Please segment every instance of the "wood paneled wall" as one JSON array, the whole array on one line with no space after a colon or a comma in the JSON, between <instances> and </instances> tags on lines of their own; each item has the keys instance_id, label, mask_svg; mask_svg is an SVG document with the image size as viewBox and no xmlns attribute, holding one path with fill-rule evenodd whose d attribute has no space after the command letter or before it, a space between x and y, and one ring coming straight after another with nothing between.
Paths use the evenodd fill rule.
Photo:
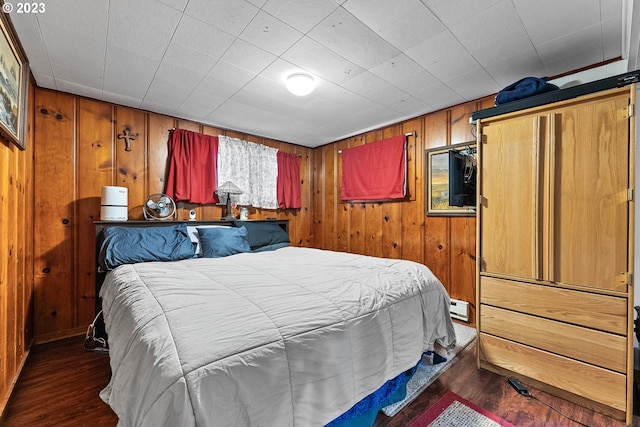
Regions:
<instances>
[{"instance_id":1,"label":"wood paneled wall","mask_svg":"<svg viewBox=\"0 0 640 427\"><path fill-rule=\"evenodd\" d=\"M475 140L475 128L468 122L473 111L493 106L493 98L488 98L463 104L323 146L316 149L313 164L313 225L314 245L319 248L410 260L426 264L444 284L451 297L469 302L471 324L475 316L475 244L476 228L475 217L425 216L425 150ZM417 135L407 137L409 166L408 175L409 197L405 201L377 203L344 203L340 201L340 189L341 171L340 150L411 132Z\"/></svg>"},{"instance_id":2,"label":"wood paneled wall","mask_svg":"<svg viewBox=\"0 0 640 427\"><path fill-rule=\"evenodd\" d=\"M4 141L0 142L0 414L2 414L12 388L26 358L33 335L33 231L34 218L33 211L33 133L32 129L33 117L30 111L26 136L26 150L22 151L12 144ZM34 85L30 84L27 99L28 105L33 105Z\"/></svg>"},{"instance_id":3,"label":"wood paneled wall","mask_svg":"<svg viewBox=\"0 0 640 427\"><path fill-rule=\"evenodd\" d=\"M129 219L143 219L142 206L148 194L163 192L170 128L181 128L212 135L223 134L278 148L282 151L301 154L302 210L273 211L252 209L249 218L275 217L290 220L290 232L293 243L300 246L311 246L311 180L309 164L314 152L308 148L210 127L161 115L39 88L35 92L35 194L34 285L35 291L34 324L37 341L45 341L83 331L94 317L95 297L95 234L93 221L99 220L101 187L105 185L115 185L129 187ZM220 219L223 207L212 205L195 205L179 203L178 219L189 219L189 210L196 209L198 219ZM125 141L117 137L126 127L139 136L131 143L131 151L125 151Z\"/></svg>"}]
</instances>

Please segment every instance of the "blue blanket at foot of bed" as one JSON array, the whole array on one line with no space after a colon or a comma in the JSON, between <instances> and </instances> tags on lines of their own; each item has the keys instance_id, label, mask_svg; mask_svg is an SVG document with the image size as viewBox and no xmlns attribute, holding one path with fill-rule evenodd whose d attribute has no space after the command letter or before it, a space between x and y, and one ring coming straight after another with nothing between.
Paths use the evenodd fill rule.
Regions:
<instances>
[{"instance_id":1,"label":"blue blanket at foot of bed","mask_svg":"<svg viewBox=\"0 0 640 427\"><path fill-rule=\"evenodd\" d=\"M416 366L388 381L377 390L363 399L346 412L325 426L326 427L371 427L380 409L402 400L406 397L406 384L412 378L416 371L418 364L423 363L421 359ZM428 351L423 354L432 357L432 364L440 364L448 360L434 351Z\"/></svg>"},{"instance_id":2,"label":"blue blanket at foot of bed","mask_svg":"<svg viewBox=\"0 0 640 427\"><path fill-rule=\"evenodd\" d=\"M325 426L326 427L371 427L380 409L406 398L406 384L416 372L417 365L407 371L388 381L377 390L363 399L346 412Z\"/></svg>"}]
</instances>

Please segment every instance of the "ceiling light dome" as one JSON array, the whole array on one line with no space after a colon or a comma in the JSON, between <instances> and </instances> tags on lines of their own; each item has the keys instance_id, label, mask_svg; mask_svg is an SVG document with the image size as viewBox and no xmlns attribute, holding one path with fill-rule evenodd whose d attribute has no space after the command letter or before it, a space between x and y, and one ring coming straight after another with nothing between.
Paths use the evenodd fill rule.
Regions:
<instances>
[{"instance_id":1,"label":"ceiling light dome","mask_svg":"<svg viewBox=\"0 0 640 427\"><path fill-rule=\"evenodd\" d=\"M289 91L295 95L300 96L304 96L310 94L315 88L315 81L313 77L309 74L300 72L296 72L289 75L286 79L286 86Z\"/></svg>"}]
</instances>

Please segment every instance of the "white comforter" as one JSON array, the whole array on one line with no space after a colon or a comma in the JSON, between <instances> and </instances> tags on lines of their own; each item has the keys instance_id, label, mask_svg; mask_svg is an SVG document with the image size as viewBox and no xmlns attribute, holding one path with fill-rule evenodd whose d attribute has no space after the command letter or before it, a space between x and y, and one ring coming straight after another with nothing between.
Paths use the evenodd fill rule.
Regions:
<instances>
[{"instance_id":1,"label":"white comforter","mask_svg":"<svg viewBox=\"0 0 640 427\"><path fill-rule=\"evenodd\" d=\"M175 262L155 262L121 266L109 273L101 291L110 348L111 380L100 396L115 410L121 426L321 426L335 418L388 380L415 365L424 351L430 349L436 341L446 348L456 340L449 314L449 298L443 286L425 266L417 263L304 248L288 247L269 252L241 254L215 259L193 259Z\"/></svg>"}]
</instances>

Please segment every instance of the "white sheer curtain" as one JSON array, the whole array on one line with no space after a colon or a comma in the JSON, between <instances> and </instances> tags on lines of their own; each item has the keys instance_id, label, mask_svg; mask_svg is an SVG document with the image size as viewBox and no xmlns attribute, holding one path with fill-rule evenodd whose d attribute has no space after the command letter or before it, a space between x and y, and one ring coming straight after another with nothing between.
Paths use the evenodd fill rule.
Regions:
<instances>
[{"instance_id":1,"label":"white sheer curtain","mask_svg":"<svg viewBox=\"0 0 640 427\"><path fill-rule=\"evenodd\" d=\"M278 209L277 192L277 149L263 145L220 135L218 151L218 182L223 183L230 180L244 192L240 195L233 198L238 205L250 205L257 208Z\"/></svg>"}]
</instances>

